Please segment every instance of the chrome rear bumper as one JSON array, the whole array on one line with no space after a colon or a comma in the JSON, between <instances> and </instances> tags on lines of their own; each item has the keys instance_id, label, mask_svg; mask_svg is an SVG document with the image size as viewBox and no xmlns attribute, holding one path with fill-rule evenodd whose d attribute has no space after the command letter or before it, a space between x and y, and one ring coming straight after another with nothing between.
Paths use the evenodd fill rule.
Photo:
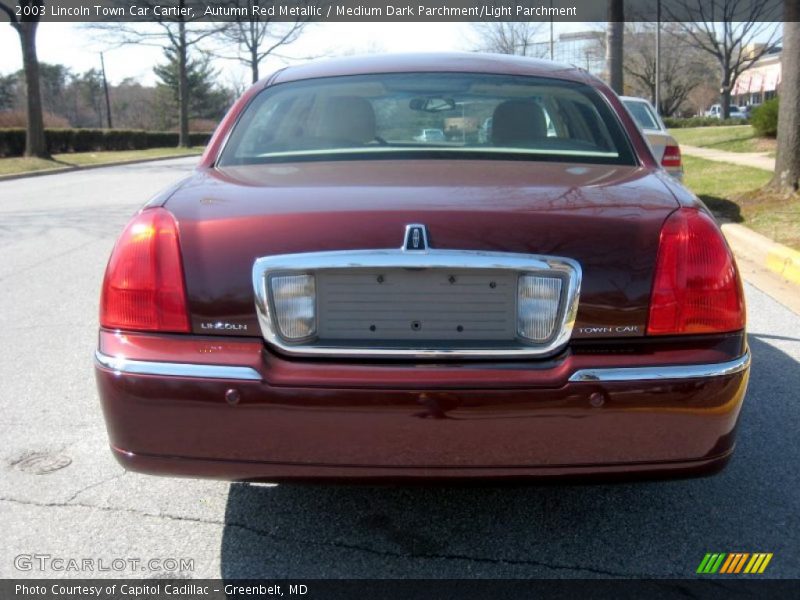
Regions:
<instances>
[{"instance_id":1,"label":"chrome rear bumper","mask_svg":"<svg viewBox=\"0 0 800 600\"><path fill-rule=\"evenodd\" d=\"M643 367L584 369L577 371L569 378L569 382L610 382L633 381L669 380L717 377L735 374L749 368L752 358L748 349L741 357L726 362L710 364Z\"/></svg>"},{"instance_id":2,"label":"chrome rear bumper","mask_svg":"<svg viewBox=\"0 0 800 600\"><path fill-rule=\"evenodd\" d=\"M742 356L733 360L719 363L693 365L643 366L619 368L582 369L574 372L569 378L569 382L609 382L673 380L717 377L735 374L750 368L751 355L748 349ZM240 366L132 360L117 356L110 356L96 350L95 359L98 365L120 374L126 374L250 381L260 381L263 377L252 367Z\"/></svg>"}]
</instances>

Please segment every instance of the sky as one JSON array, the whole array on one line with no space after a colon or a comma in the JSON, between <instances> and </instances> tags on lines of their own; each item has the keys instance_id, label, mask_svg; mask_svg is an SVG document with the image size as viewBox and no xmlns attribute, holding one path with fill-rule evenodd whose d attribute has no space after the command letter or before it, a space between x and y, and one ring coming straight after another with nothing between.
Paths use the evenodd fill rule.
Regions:
<instances>
[{"instance_id":1,"label":"sky","mask_svg":"<svg viewBox=\"0 0 800 600\"><path fill-rule=\"evenodd\" d=\"M470 40L475 38L470 23L377 23L317 23L310 25L298 42L285 52L297 57L363 53L380 51L393 52L455 51L470 50ZM42 23L37 34L37 46L39 61L64 64L77 73L100 66L99 52L104 50L107 77L113 86L129 76L145 84L154 84L153 66L163 60L162 50L155 47L138 45L117 47L97 41L94 33L80 23ZM19 41L16 33L8 24L0 23L0 75L19 70L22 66ZM234 61L216 60L213 65L220 71L220 83L231 87L235 84L249 84L249 73ZM597 28L599 23L562 23L556 33ZM285 65L285 61L267 59L261 66L262 76ZM543 26L542 33L546 39L550 32Z\"/></svg>"}]
</instances>

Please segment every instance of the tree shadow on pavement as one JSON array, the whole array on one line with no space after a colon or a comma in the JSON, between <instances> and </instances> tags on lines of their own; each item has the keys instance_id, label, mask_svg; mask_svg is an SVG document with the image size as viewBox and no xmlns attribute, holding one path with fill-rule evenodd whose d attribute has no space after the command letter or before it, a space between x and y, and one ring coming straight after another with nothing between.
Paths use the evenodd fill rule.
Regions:
<instances>
[{"instance_id":1,"label":"tree shadow on pavement","mask_svg":"<svg viewBox=\"0 0 800 600\"><path fill-rule=\"evenodd\" d=\"M623 576L692 577L705 552L774 552L769 577L798 577L799 531L796 518L800 511L800 445L796 443L800 381L800 369L792 357L756 336L749 336L753 358L749 391L740 420L737 451L727 469L712 478L671 481L596 485L436 486L298 485L263 486L231 484L221 551L221 570L223 578L344 578L607 577Z\"/></svg>"},{"instance_id":2,"label":"tree shadow on pavement","mask_svg":"<svg viewBox=\"0 0 800 600\"><path fill-rule=\"evenodd\" d=\"M739 205L729 199L707 194L702 194L698 196L706 205L720 222L738 223L742 223L744 219L741 213L741 209Z\"/></svg>"}]
</instances>

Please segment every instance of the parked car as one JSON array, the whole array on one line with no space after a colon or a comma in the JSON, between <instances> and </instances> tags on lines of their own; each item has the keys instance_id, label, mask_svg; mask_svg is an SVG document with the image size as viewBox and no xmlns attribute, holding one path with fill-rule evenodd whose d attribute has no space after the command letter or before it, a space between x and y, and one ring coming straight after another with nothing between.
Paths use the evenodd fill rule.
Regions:
<instances>
[{"instance_id":1,"label":"parked car","mask_svg":"<svg viewBox=\"0 0 800 600\"><path fill-rule=\"evenodd\" d=\"M743 120L747 118L747 113L737 106L733 105L729 107L729 119L741 119Z\"/></svg>"},{"instance_id":2,"label":"parked car","mask_svg":"<svg viewBox=\"0 0 800 600\"><path fill-rule=\"evenodd\" d=\"M648 100L642 98L623 96L621 100L643 132L651 148L656 159L669 174L679 180L683 179L683 169L680 148L676 139L671 135L651 104Z\"/></svg>"},{"instance_id":3,"label":"parked car","mask_svg":"<svg viewBox=\"0 0 800 600\"><path fill-rule=\"evenodd\" d=\"M446 137L443 130L438 128L424 128L419 135L414 138L416 141L425 142L442 142L446 141Z\"/></svg>"},{"instance_id":4,"label":"parked car","mask_svg":"<svg viewBox=\"0 0 800 600\"><path fill-rule=\"evenodd\" d=\"M758 108L762 104L758 103L749 104L744 106L739 107L741 112L745 115L745 118L750 118L752 115L754 110Z\"/></svg>"},{"instance_id":5,"label":"parked car","mask_svg":"<svg viewBox=\"0 0 800 600\"><path fill-rule=\"evenodd\" d=\"M111 254L102 287L96 377L113 454L126 468L147 473L242 480L569 477L672 477L707 474L721 469L730 458L749 373L744 298L734 258L707 207L663 170L629 112L611 89L586 71L529 58L478 54L414 54L352 57L288 67L248 89L221 122L194 173L147 203L125 228ZM490 145L468 141L423 147L413 139L429 109L461 116L466 97L493 104Z\"/></svg>"},{"instance_id":6,"label":"parked car","mask_svg":"<svg viewBox=\"0 0 800 600\"><path fill-rule=\"evenodd\" d=\"M736 105L731 105L729 108L729 119L746 119L748 115L744 112ZM722 118L722 108L720 104L713 104L705 114L705 116L720 119Z\"/></svg>"}]
</instances>

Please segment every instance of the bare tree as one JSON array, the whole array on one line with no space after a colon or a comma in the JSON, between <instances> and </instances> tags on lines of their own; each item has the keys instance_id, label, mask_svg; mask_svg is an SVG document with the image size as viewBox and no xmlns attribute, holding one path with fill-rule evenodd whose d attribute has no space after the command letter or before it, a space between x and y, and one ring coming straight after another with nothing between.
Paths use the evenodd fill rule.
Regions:
<instances>
[{"instance_id":1,"label":"bare tree","mask_svg":"<svg viewBox=\"0 0 800 600\"><path fill-rule=\"evenodd\" d=\"M701 84L714 76L715 64L707 54L687 44L686 34L674 22L662 25L662 34L667 43L662 45L660 59L660 91L659 114L670 116L677 112L688 99L692 91ZM648 97L655 106L656 82L656 50L653 41L655 34L654 24L637 22L626 24L625 43L624 70L633 91L639 95Z\"/></svg>"},{"instance_id":2,"label":"bare tree","mask_svg":"<svg viewBox=\"0 0 800 600\"><path fill-rule=\"evenodd\" d=\"M775 50L780 40L779 29L774 22L779 20L776 3L751 0L672 0L680 15L680 20L668 4L666 9L681 25L692 45L714 57L720 66L720 102L724 119L730 116L731 92L739 76L764 55Z\"/></svg>"},{"instance_id":3,"label":"bare tree","mask_svg":"<svg viewBox=\"0 0 800 600\"><path fill-rule=\"evenodd\" d=\"M382 54L388 52L385 45L381 42L376 40L371 40L366 43L352 46L343 47L340 45L334 48L330 48L323 52L324 55L335 56L352 56L359 55Z\"/></svg>"},{"instance_id":4,"label":"bare tree","mask_svg":"<svg viewBox=\"0 0 800 600\"><path fill-rule=\"evenodd\" d=\"M111 97L112 109L117 126L122 128L143 129L162 129L167 126L162 122L160 113L166 103L160 97L162 90L156 87L147 87L132 78L127 78L111 89Z\"/></svg>"},{"instance_id":5,"label":"bare tree","mask_svg":"<svg viewBox=\"0 0 800 600\"><path fill-rule=\"evenodd\" d=\"M624 94L623 50L624 44L624 0L608 0L608 18L606 39L606 65L608 76L608 83L617 94Z\"/></svg>"},{"instance_id":6,"label":"bare tree","mask_svg":"<svg viewBox=\"0 0 800 600\"><path fill-rule=\"evenodd\" d=\"M473 24L473 30L478 35L478 40L475 46L475 51L525 56L530 56L540 58L546 56L547 51L546 44L534 41L543 26L539 22L483 22Z\"/></svg>"},{"instance_id":7,"label":"bare tree","mask_svg":"<svg viewBox=\"0 0 800 600\"><path fill-rule=\"evenodd\" d=\"M214 51L215 55L224 59L235 60L248 67L251 73L252 84L259 80L259 68L262 61L269 56L286 57L278 54L276 51L293 43L299 38L309 21L301 19L288 22L278 22L270 18L261 18L254 16L239 17L234 21L226 24L219 33L219 37L225 44L225 50L219 49ZM253 15L252 7L258 4L258 0L232 0L231 4L235 7L247 9L248 15ZM237 49L235 54L227 53L231 44Z\"/></svg>"},{"instance_id":8,"label":"bare tree","mask_svg":"<svg viewBox=\"0 0 800 600\"><path fill-rule=\"evenodd\" d=\"M800 190L800 59L800 3L796 0L784 0L784 21L782 61L782 79L780 93L778 124L776 167L771 186L785 192L796 193Z\"/></svg>"},{"instance_id":9,"label":"bare tree","mask_svg":"<svg viewBox=\"0 0 800 600\"><path fill-rule=\"evenodd\" d=\"M23 16L17 17L15 9L4 2L0 2L0 8L9 18L10 24L18 33L21 46L26 87L27 116L26 121L26 137L25 156L48 157L48 152L45 137L40 82L39 65L36 48L36 36L40 15L44 8L44 0L22 0L17 3L22 9Z\"/></svg>"},{"instance_id":10,"label":"bare tree","mask_svg":"<svg viewBox=\"0 0 800 600\"><path fill-rule=\"evenodd\" d=\"M98 32L103 40L115 46L132 44L139 45L147 45L168 48L174 51L178 61L178 81L179 147L190 147L189 130L189 95L188 66L190 50L200 42L220 31L221 24L204 25L192 24L193 18L186 16L189 11L185 10L189 2L185 0L176 0L178 9L176 16L158 16L152 23L142 24L120 22L91 24L90 28ZM158 0L143 0L137 4L143 7L150 7L150 14L156 14L154 7L158 4Z\"/></svg>"}]
</instances>

